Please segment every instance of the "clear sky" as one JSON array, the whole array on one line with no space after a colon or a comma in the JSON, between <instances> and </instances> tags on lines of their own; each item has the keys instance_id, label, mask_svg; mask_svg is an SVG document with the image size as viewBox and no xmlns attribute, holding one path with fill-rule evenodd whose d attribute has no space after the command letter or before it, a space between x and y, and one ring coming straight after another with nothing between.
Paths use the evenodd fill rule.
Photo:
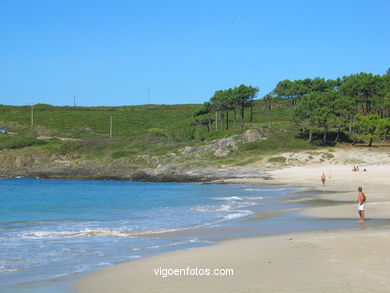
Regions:
<instances>
[{"instance_id":1,"label":"clear sky","mask_svg":"<svg viewBox=\"0 0 390 293\"><path fill-rule=\"evenodd\" d=\"M363 71L382 75L390 66L390 0L293 0L252 1L240 0L155 0L122 1L76 0L0 0L0 103L17 105L43 103L58 105L72 105L74 95L78 105L131 105L147 103L147 89L150 88L150 102L156 104L201 103L209 99L215 90L229 88L243 83L260 87L259 98L271 91L279 80L320 77L333 78Z\"/></svg>"}]
</instances>

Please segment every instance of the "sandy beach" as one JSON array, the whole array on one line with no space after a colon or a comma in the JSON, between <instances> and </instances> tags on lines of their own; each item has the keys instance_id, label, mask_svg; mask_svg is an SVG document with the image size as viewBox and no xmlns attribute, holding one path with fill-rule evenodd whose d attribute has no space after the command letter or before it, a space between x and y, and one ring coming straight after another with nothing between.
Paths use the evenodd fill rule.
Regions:
<instances>
[{"instance_id":1,"label":"sandy beach","mask_svg":"<svg viewBox=\"0 0 390 293\"><path fill-rule=\"evenodd\" d=\"M180 251L149 257L102 270L88 276L75 285L79 292L197 292L347 292L390 292L390 231L388 219L390 220L390 165L366 166L368 172L351 172L352 166L346 165L317 165L285 168L271 172L272 180L247 179L245 183L258 184L281 184L305 187L320 192L323 199L344 202L337 205L310 207L300 211L301 215L313 217L358 220L356 202L358 186L362 186L367 197L366 212L367 222L376 219L383 219L383 227L367 227L356 222L356 228L331 231L302 232L227 241L217 245ZM192 276L184 275L163 277L155 273L155 269L185 269L188 268L206 268L211 269L230 268L234 270L233 276ZM327 177L325 187L320 183L320 176L324 172Z\"/></svg>"}]
</instances>

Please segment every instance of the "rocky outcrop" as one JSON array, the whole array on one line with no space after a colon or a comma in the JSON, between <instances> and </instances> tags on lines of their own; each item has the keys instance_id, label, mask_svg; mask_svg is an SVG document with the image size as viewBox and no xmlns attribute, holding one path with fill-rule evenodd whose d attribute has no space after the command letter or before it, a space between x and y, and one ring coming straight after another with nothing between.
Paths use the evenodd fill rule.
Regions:
<instances>
[{"instance_id":1,"label":"rocky outcrop","mask_svg":"<svg viewBox=\"0 0 390 293\"><path fill-rule=\"evenodd\" d=\"M253 142L267 139L267 134L261 129L262 130L256 129L249 129L244 133L243 138L245 142Z\"/></svg>"},{"instance_id":2,"label":"rocky outcrop","mask_svg":"<svg viewBox=\"0 0 390 293\"><path fill-rule=\"evenodd\" d=\"M228 155L234 150L238 150L238 143L243 142L238 135L225 138L216 140L214 140L212 144L205 145L201 146L188 146L183 148L179 150L181 154L187 155L189 154L193 155L198 156L202 153L211 152L217 157L223 157Z\"/></svg>"},{"instance_id":3,"label":"rocky outcrop","mask_svg":"<svg viewBox=\"0 0 390 293\"><path fill-rule=\"evenodd\" d=\"M238 144L241 143L246 143L253 142L261 140L266 140L268 133L261 129L249 129L242 135L235 135L230 137L214 140L212 144L205 145L199 146L187 146L179 150L181 154L195 156L199 157L203 153L207 152L211 152L217 157L223 157L227 156L234 151L239 149Z\"/></svg>"},{"instance_id":4,"label":"rocky outcrop","mask_svg":"<svg viewBox=\"0 0 390 293\"><path fill-rule=\"evenodd\" d=\"M258 178L267 176L265 169L250 167L226 168L221 169L205 168L190 168L179 165L171 165L158 168L139 168L131 166L102 166L98 167L94 166L84 167L77 166L71 167L37 167L37 166L18 168L13 167L0 170L0 177L33 177L59 179L113 179L124 180L147 181L176 182L204 182L234 178Z\"/></svg>"},{"instance_id":5,"label":"rocky outcrop","mask_svg":"<svg viewBox=\"0 0 390 293\"><path fill-rule=\"evenodd\" d=\"M266 169L255 167L232 167L216 169L210 168L191 168L189 169L179 165L172 165L168 166L165 166L161 168L151 169L144 169L136 171L133 175L132 179L142 181L164 181L187 182L208 182L218 180L237 178L267 178L268 176Z\"/></svg>"},{"instance_id":6,"label":"rocky outcrop","mask_svg":"<svg viewBox=\"0 0 390 293\"><path fill-rule=\"evenodd\" d=\"M224 157L230 154L233 151L230 149L217 149L214 153L215 156L218 157Z\"/></svg>"}]
</instances>

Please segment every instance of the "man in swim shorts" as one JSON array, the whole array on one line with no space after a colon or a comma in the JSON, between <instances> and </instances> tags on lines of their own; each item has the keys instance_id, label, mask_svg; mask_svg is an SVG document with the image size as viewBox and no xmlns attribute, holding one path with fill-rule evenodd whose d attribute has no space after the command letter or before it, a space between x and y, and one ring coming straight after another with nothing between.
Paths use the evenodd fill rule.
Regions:
<instances>
[{"instance_id":1,"label":"man in swim shorts","mask_svg":"<svg viewBox=\"0 0 390 293\"><path fill-rule=\"evenodd\" d=\"M362 187L358 187L358 197L357 201L358 207L358 211L360 218L359 222L362 223L364 222L365 218L364 210L364 206L366 201L366 197L363 191L362 192Z\"/></svg>"}]
</instances>

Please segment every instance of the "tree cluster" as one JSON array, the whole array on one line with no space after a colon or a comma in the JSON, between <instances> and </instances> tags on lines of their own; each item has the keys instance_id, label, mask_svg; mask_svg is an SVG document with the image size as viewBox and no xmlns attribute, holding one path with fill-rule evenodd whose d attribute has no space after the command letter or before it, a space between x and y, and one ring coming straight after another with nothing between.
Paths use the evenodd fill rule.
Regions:
<instances>
[{"instance_id":1,"label":"tree cluster","mask_svg":"<svg viewBox=\"0 0 390 293\"><path fill-rule=\"evenodd\" d=\"M299 128L301 136L311 142L316 141L323 144L334 144L343 139L354 139L354 144L364 138L369 140L370 147L375 139L386 140L390 129L390 69L383 75L376 75L369 73L354 74L335 79L313 78L308 78L300 80L286 80L280 81L272 92L264 96L261 105L266 105L272 118L272 104L277 101L284 100L289 108L291 106L292 120ZM250 109L249 121L252 126L254 101L260 89L242 84L236 87L222 90L217 90L210 99L198 108L194 116L197 123L207 127L208 131L244 128L246 111Z\"/></svg>"},{"instance_id":2,"label":"tree cluster","mask_svg":"<svg viewBox=\"0 0 390 293\"><path fill-rule=\"evenodd\" d=\"M238 115L240 118L240 128L244 129L245 110L250 107L250 124L253 120L253 101L259 89L255 87L245 85L241 85L236 87L223 90L217 90L207 103L206 101L196 112L195 116L199 124L206 126L209 132L213 129L220 130L226 129L227 130L231 128L229 124L229 113L233 114L233 128L236 128Z\"/></svg>"},{"instance_id":3,"label":"tree cluster","mask_svg":"<svg viewBox=\"0 0 390 293\"><path fill-rule=\"evenodd\" d=\"M279 82L272 93L273 96L281 98L289 99L293 108L293 120L300 128L301 134L307 137L309 141L313 140L314 136L321 139L323 143L329 143L329 133L333 133L333 142L338 142L341 131L346 131L358 138L369 138L369 146L371 146L374 138L385 139L390 129L390 69L385 75L375 75L368 73L361 73L348 76L334 80L326 80L322 78L307 79L294 81L286 80Z\"/></svg>"}]
</instances>

